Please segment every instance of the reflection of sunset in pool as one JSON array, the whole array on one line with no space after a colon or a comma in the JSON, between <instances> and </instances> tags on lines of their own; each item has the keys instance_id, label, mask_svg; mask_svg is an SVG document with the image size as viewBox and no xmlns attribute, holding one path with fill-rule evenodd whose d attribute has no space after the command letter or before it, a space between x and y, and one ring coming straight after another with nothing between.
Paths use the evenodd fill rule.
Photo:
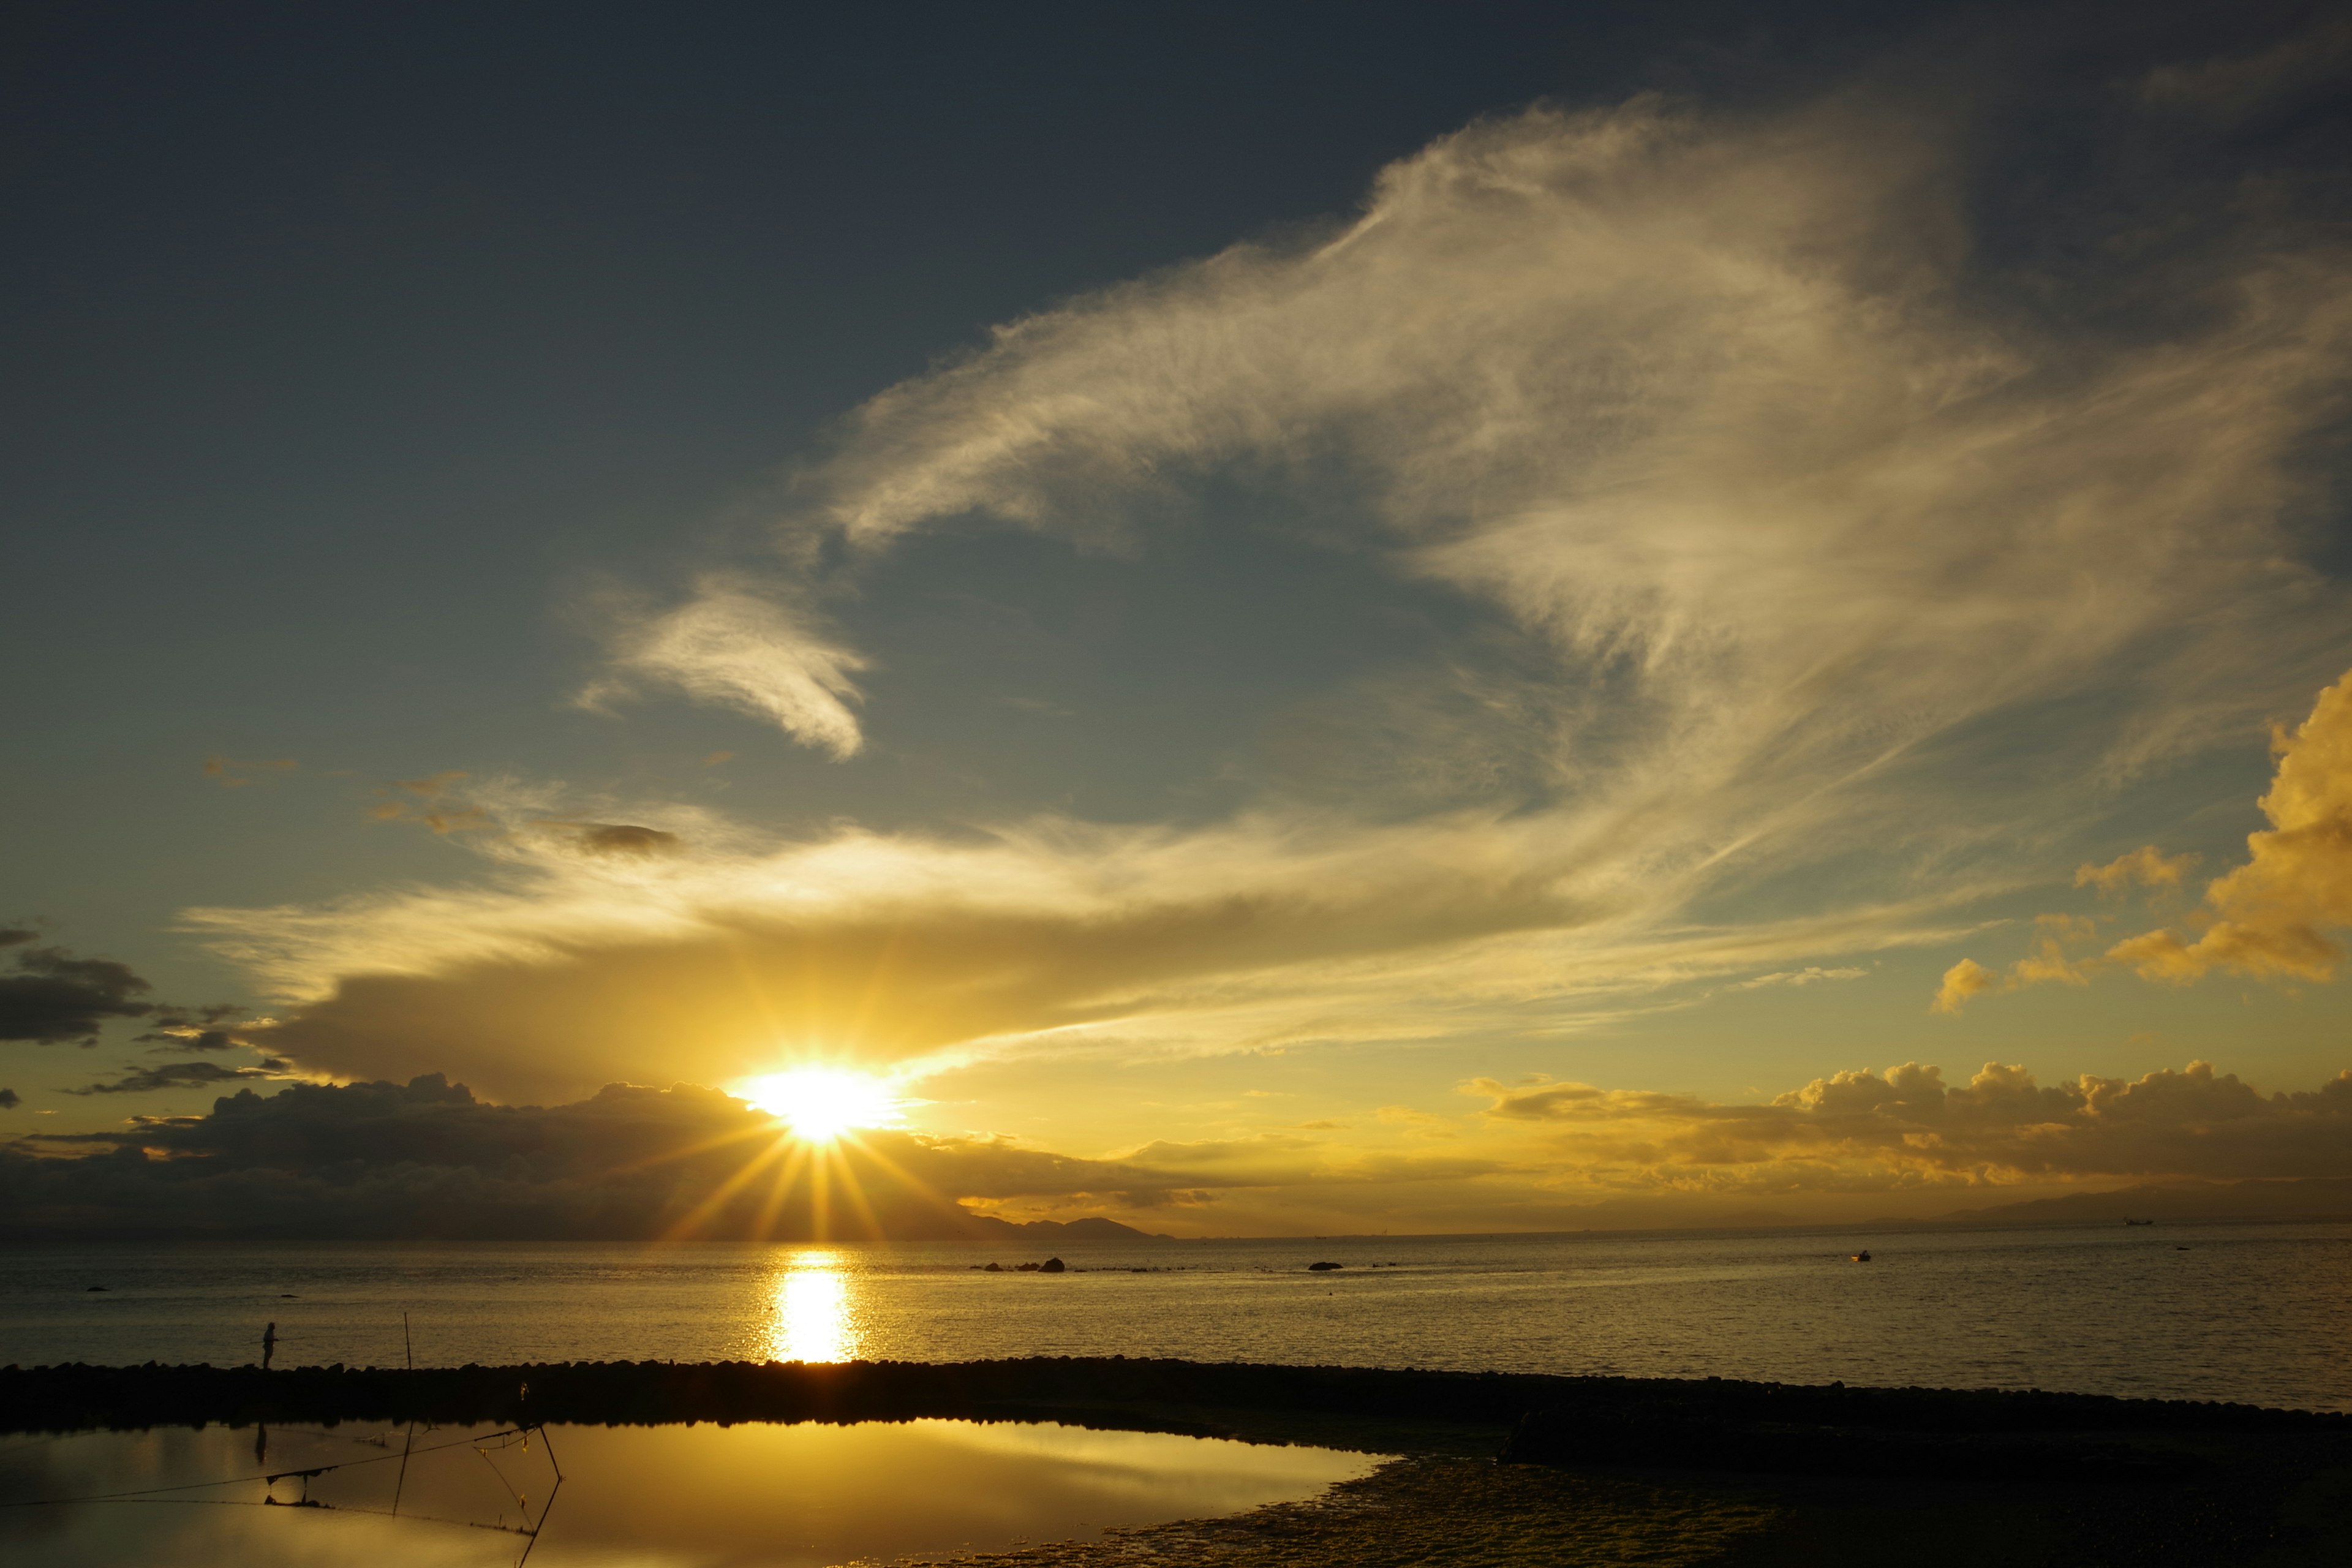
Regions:
<instances>
[{"instance_id":1,"label":"reflection of sunset in pool","mask_svg":"<svg viewBox=\"0 0 2352 1568\"><path fill-rule=\"evenodd\" d=\"M774 1274L771 1286L772 1302L765 1359L790 1362L827 1363L857 1359L865 1338L856 1295L840 1253L824 1248L789 1253Z\"/></svg>"},{"instance_id":2,"label":"reflection of sunset in pool","mask_svg":"<svg viewBox=\"0 0 2352 1568\"><path fill-rule=\"evenodd\" d=\"M273 1488L257 1475L252 1427L0 1436L0 1505L36 1496L85 1497L173 1486L201 1505L173 1507L118 1501L59 1510L0 1509L0 1558L11 1563L236 1563L242 1568L320 1568L320 1564L392 1563L403 1568L512 1568L527 1552L530 1568L710 1568L728 1563L796 1568L1008 1550L1024 1542L1097 1537L1108 1528L1239 1512L1272 1501L1306 1498L1375 1468L1375 1456L1149 1433L923 1419L903 1422L551 1427L522 1435L492 1426L409 1431L394 1423L347 1422L335 1430L271 1427L267 1468L292 1470ZM256 1506L271 1494L282 1504L307 1495L319 1509Z\"/></svg>"}]
</instances>

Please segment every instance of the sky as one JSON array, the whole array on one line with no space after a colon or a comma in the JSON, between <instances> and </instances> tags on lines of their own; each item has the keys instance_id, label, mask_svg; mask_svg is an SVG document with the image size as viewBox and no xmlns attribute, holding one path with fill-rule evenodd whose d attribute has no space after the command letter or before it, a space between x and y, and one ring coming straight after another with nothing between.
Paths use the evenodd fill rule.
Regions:
<instances>
[{"instance_id":1,"label":"sky","mask_svg":"<svg viewBox=\"0 0 2352 1568\"><path fill-rule=\"evenodd\" d=\"M2352 1175L2352 615L2344 368L2352 320L2346 167L2352 30L2320 6L1301 5L935 8L32 6L9 25L0 487L5 733L0 781L0 1128L16 1182L98 1181L92 1149L310 1178L360 1112L409 1130L371 1158L480 1171L541 1140L728 1139L775 1075L822 1068L876 1088L875 1171L1010 1219L1102 1215L1171 1235L1452 1231L1915 1214L2146 1182Z\"/></svg>"}]
</instances>

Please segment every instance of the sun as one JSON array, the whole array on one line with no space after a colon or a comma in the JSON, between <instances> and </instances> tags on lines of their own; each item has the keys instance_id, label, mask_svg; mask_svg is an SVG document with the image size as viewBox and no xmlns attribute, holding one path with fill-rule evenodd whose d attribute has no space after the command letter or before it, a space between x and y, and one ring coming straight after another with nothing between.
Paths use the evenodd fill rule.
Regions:
<instances>
[{"instance_id":1,"label":"sun","mask_svg":"<svg viewBox=\"0 0 2352 1568\"><path fill-rule=\"evenodd\" d=\"M863 1073L835 1068L804 1068L745 1079L734 1090L752 1106L786 1122L794 1135L808 1142L829 1142L853 1129L887 1126L900 1120L900 1104L886 1082Z\"/></svg>"}]
</instances>

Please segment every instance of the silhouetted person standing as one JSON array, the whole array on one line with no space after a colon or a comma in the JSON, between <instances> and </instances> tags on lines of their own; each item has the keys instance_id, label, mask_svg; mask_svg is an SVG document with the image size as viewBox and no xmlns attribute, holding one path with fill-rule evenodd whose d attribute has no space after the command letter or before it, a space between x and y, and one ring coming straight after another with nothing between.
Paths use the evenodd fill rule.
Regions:
<instances>
[{"instance_id":1,"label":"silhouetted person standing","mask_svg":"<svg viewBox=\"0 0 2352 1568\"><path fill-rule=\"evenodd\" d=\"M276 1328L274 1321L267 1325L262 1341L262 1370L268 1370L277 1340Z\"/></svg>"}]
</instances>

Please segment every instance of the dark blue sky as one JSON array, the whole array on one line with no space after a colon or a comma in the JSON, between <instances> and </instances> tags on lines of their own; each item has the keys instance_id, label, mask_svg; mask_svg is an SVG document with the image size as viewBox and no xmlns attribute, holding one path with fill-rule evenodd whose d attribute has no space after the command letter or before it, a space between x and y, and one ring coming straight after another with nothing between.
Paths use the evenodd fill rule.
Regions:
<instances>
[{"instance_id":1,"label":"dark blue sky","mask_svg":"<svg viewBox=\"0 0 2352 1568\"><path fill-rule=\"evenodd\" d=\"M1833 72L1895 30L1875 7L1522 5L647 7L26 6L11 24L0 324L0 508L6 528L9 820L44 825L0 851L10 914L47 916L79 940L171 965L154 929L184 901L313 896L416 862L418 846L344 835L345 803L275 802L257 823L192 786L205 756L279 758L382 778L464 769L625 770L631 744L600 721L548 716L585 653L558 611L583 572L671 577L727 543L729 510L863 399L1029 310L1273 229L1349 211L1379 167L1475 117L1549 95L1604 101L1646 87L1774 91ZM706 723L678 745L746 745Z\"/></svg>"}]
</instances>

